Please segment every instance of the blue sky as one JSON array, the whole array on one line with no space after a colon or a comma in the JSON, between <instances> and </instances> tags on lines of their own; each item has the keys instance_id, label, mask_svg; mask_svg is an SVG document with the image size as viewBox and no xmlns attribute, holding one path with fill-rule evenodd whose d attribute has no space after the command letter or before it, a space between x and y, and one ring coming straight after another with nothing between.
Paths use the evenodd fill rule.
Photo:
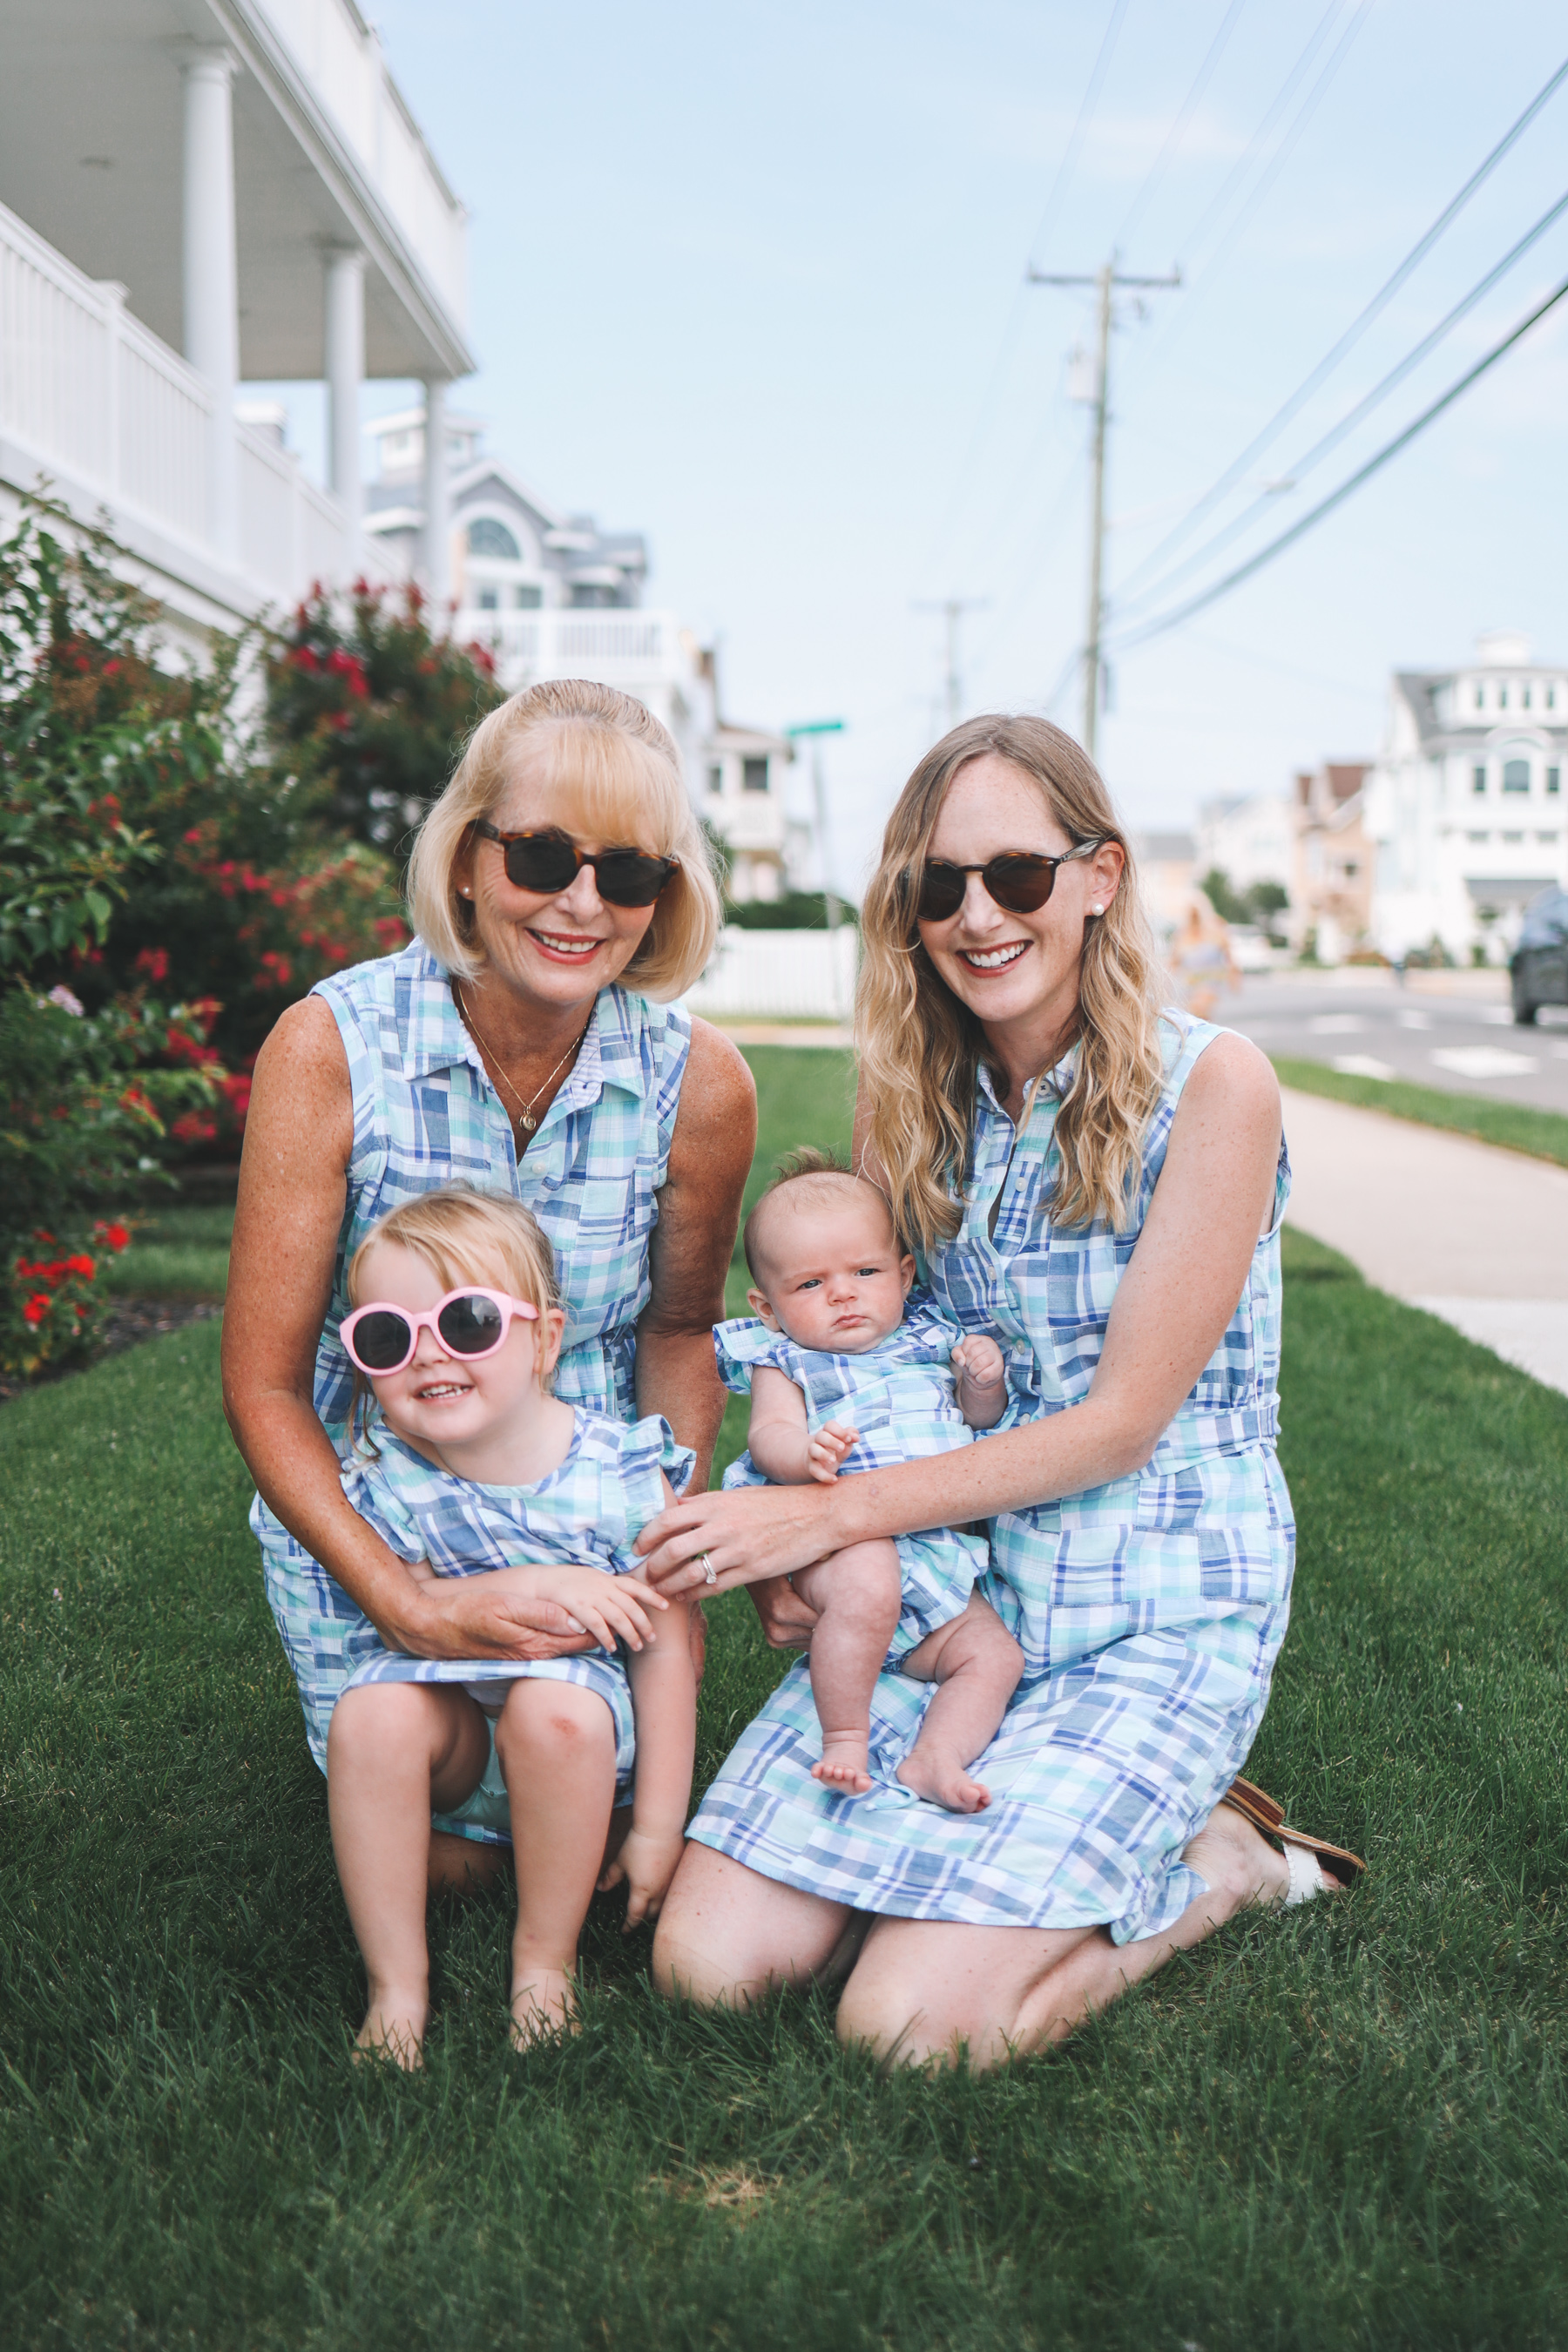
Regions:
<instances>
[{"instance_id":1,"label":"blue sky","mask_svg":"<svg viewBox=\"0 0 1568 2352\"><path fill-rule=\"evenodd\" d=\"M382 0L376 14L394 71L447 174L472 209L470 340L483 364L456 399L487 419L490 446L555 500L650 538L650 600L719 636L729 713L771 725L832 714L848 724L828 752L843 879L854 887L898 785L942 723L940 622L912 606L954 594L990 601L964 625L966 708L1043 708L1082 633L1089 413L1068 399L1066 353L1089 330L1088 297L1022 285L1026 267L1092 270L1118 243L1127 269L1187 276L1115 334L1108 579L1111 595L1302 381L1568 52L1562 10L1527 0L1123 0L1097 101L1062 169L1116 2L765 0L566 9L500 0ZM1119 660L1100 751L1111 787L1133 824L1183 824L1210 794L1283 785L1293 768L1376 748L1389 669L1461 658L1482 628L1525 628L1543 655L1566 658L1563 426L1568 415L1568 302L1339 515L1195 623ZM1433 252L1240 486L1264 510L1235 552L1290 522L1440 391L1568 272L1568 215L1299 488L1270 488L1568 186L1568 83ZM1076 684L1053 714L1079 725Z\"/></svg>"}]
</instances>

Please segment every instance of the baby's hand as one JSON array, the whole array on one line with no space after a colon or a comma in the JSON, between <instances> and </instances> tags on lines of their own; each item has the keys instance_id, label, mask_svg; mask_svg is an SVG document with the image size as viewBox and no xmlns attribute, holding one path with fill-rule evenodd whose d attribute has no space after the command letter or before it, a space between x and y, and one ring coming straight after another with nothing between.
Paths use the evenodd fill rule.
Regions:
<instances>
[{"instance_id":1,"label":"baby's hand","mask_svg":"<svg viewBox=\"0 0 1568 2352\"><path fill-rule=\"evenodd\" d=\"M859 1432L846 1424L829 1422L807 1437L806 1464L810 1477L823 1483L833 1483L842 1462L858 1441Z\"/></svg>"},{"instance_id":2,"label":"baby's hand","mask_svg":"<svg viewBox=\"0 0 1568 2352\"><path fill-rule=\"evenodd\" d=\"M955 1372L973 1389L994 1388L1005 1379L1005 1360L998 1343L986 1334L973 1334L965 1337L952 1350L951 1361Z\"/></svg>"},{"instance_id":3,"label":"baby's hand","mask_svg":"<svg viewBox=\"0 0 1568 2352\"><path fill-rule=\"evenodd\" d=\"M685 1837L679 1831L668 1835L656 1834L632 1827L613 1861L607 1865L597 1883L599 1891L607 1891L624 1880L629 1888L624 1932L629 1932L645 1920L656 1918L680 1857Z\"/></svg>"},{"instance_id":4,"label":"baby's hand","mask_svg":"<svg viewBox=\"0 0 1568 2352\"><path fill-rule=\"evenodd\" d=\"M637 1652L653 1636L654 1623L647 1612L667 1610L669 1602L637 1578L619 1577L595 1567L575 1564L563 1566L533 1566L499 1573L514 1575L531 1595L554 1601L566 1610L576 1626L612 1654L620 1639Z\"/></svg>"}]
</instances>

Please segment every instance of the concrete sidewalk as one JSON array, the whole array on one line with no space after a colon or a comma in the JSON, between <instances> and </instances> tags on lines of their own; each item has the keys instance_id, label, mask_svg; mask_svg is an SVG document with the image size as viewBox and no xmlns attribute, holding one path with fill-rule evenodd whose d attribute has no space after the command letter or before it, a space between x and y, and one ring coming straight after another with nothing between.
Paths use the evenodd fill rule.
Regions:
<instances>
[{"instance_id":1,"label":"concrete sidewalk","mask_svg":"<svg viewBox=\"0 0 1568 2352\"><path fill-rule=\"evenodd\" d=\"M1386 1115L1287 1089L1282 1100L1294 1179L1287 1220L1349 1257L1370 1282L1444 1319L1540 1380L1568 1392L1568 1170Z\"/></svg>"}]
</instances>

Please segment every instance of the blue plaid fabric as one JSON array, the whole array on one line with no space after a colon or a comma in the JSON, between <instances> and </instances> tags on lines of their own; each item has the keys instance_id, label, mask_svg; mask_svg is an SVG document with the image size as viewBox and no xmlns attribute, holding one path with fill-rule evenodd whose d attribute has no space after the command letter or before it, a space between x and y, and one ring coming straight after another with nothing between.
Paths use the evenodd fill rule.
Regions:
<instances>
[{"instance_id":1,"label":"blue plaid fabric","mask_svg":"<svg viewBox=\"0 0 1568 2352\"><path fill-rule=\"evenodd\" d=\"M874 1349L852 1356L807 1349L755 1318L737 1318L716 1326L714 1336L720 1374L731 1391L749 1394L755 1366L771 1365L804 1391L809 1430L838 1419L858 1429L860 1439L839 1466L842 1476L968 1445L976 1434L963 1420L950 1356L963 1335L958 1321L916 1293L897 1329ZM935 1529L897 1538L901 1573L901 1610L889 1661L900 1659L935 1630L961 1615L989 1557L985 1541L952 1529ZM725 1472L725 1488L767 1483L746 1452Z\"/></svg>"},{"instance_id":2,"label":"blue plaid fabric","mask_svg":"<svg viewBox=\"0 0 1568 2352\"><path fill-rule=\"evenodd\" d=\"M331 1300L317 1353L314 1406L341 1455L347 1452L353 1372L337 1334L347 1311L346 1266L370 1227L397 1205L458 1181L514 1194L533 1211L553 1246L567 1318L555 1391L568 1401L619 1421L634 1418L635 1324L649 1297L648 1250L668 1161L689 1041L689 1018L680 1005L658 1005L616 986L601 992L575 1066L518 1163L509 1119L455 1005L447 971L417 939L396 956L363 963L316 989L333 1013L349 1063L353 1105L353 1142ZM351 1674L382 1645L374 1628L342 1588L289 1534L258 1496L249 1520L261 1543L267 1592L300 1696L311 1751L323 1770L331 1708Z\"/></svg>"},{"instance_id":3,"label":"blue plaid fabric","mask_svg":"<svg viewBox=\"0 0 1568 2352\"><path fill-rule=\"evenodd\" d=\"M994 1520L985 1593L1025 1650L1026 1672L996 1739L972 1769L994 1792L990 1810L970 1817L921 1801L893 1778L918 1732L931 1687L884 1674L873 1701L872 1790L863 1798L835 1796L809 1779L816 1727L804 1662L794 1668L732 1753L706 1797L689 1834L773 1878L876 1914L1047 1928L1106 1924L1119 1944L1166 1931L1203 1887L1180 1855L1246 1759L1261 1718L1288 1616L1295 1543L1289 1497L1276 1458L1280 1316L1279 1227L1289 1185L1282 1148L1270 1231L1258 1245L1238 1307L1213 1357L1141 1473ZM1017 1138L983 1071L959 1234L923 1269L934 1297L968 1329L995 1332L1009 1357L1009 1426L1082 1402L1096 1371L1112 1305L1150 1208L1183 1087L1216 1029L1173 1013L1163 1019L1166 1084L1144 1140L1141 1176L1126 1229L1053 1227L1047 1202L1058 1168L1054 1110L1073 1073L1070 1056L1043 1087Z\"/></svg>"},{"instance_id":4,"label":"blue plaid fabric","mask_svg":"<svg viewBox=\"0 0 1568 2352\"><path fill-rule=\"evenodd\" d=\"M616 1576L635 1573L641 1563L630 1546L664 1505L663 1473L679 1487L690 1477L696 1457L678 1445L661 1416L648 1416L629 1426L579 1409L571 1447L561 1465L532 1486L501 1487L458 1480L401 1443L378 1421L342 1469L342 1485L350 1502L399 1557L412 1562L426 1559L438 1575L466 1575L518 1564L584 1564ZM602 1651L540 1662L424 1660L388 1651L377 1642L342 1687L393 1682L458 1684L489 1706L497 1704L515 1679L538 1679L573 1684L597 1692L610 1710L617 1736L617 1782L623 1790L631 1779L635 1752L634 1716L625 1664ZM500 1843L500 1832L459 1815L449 1822L464 1833Z\"/></svg>"}]
</instances>

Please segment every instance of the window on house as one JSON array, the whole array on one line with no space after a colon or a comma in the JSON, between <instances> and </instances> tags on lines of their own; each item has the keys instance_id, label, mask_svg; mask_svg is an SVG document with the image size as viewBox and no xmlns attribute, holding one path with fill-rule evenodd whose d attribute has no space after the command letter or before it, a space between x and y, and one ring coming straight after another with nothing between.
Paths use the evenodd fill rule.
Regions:
<instances>
[{"instance_id":1,"label":"window on house","mask_svg":"<svg viewBox=\"0 0 1568 2352\"><path fill-rule=\"evenodd\" d=\"M1531 688L1527 685L1521 688L1521 708L1527 710L1531 708Z\"/></svg>"},{"instance_id":2,"label":"window on house","mask_svg":"<svg viewBox=\"0 0 1568 2352\"><path fill-rule=\"evenodd\" d=\"M1545 706L1549 710L1556 708L1556 690L1554 685L1549 685L1545 691Z\"/></svg>"},{"instance_id":3,"label":"window on house","mask_svg":"<svg viewBox=\"0 0 1568 2352\"><path fill-rule=\"evenodd\" d=\"M1506 793L1527 793L1530 788L1530 767L1527 760L1514 759L1505 762L1503 770L1502 789Z\"/></svg>"},{"instance_id":4,"label":"window on house","mask_svg":"<svg viewBox=\"0 0 1568 2352\"><path fill-rule=\"evenodd\" d=\"M542 587L536 583L525 583L518 585L514 592L514 606L521 610L539 610L542 604Z\"/></svg>"},{"instance_id":5,"label":"window on house","mask_svg":"<svg viewBox=\"0 0 1568 2352\"><path fill-rule=\"evenodd\" d=\"M766 757L746 757L742 764L742 787L745 792L766 793L768 789L768 761Z\"/></svg>"},{"instance_id":6,"label":"window on house","mask_svg":"<svg viewBox=\"0 0 1568 2352\"><path fill-rule=\"evenodd\" d=\"M1475 708L1479 710L1483 709L1485 702L1484 688L1478 684L1475 688L1474 693Z\"/></svg>"},{"instance_id":7,"label":"window on house","mask_svg":"<svg viewBox=\"0 0 1568 2352\"><path fill-rule=\"evenodd\" d=\"M1508 689L1505 686L1499 688L1498 698L1498 707L1500 710L1506 710L1509 706Z\"/></svg>"},{"instance_id":8,"label":"window on house","mask_svg":"<svg viewBox=\"0 0 1568 2352\"><path fill-rule=\"evenodd\" d=\"M1484 764L1476 764L1472 771L1472 785L1473 793L1479 795L1484 794L1487 788L1487 770Z\"/></svg>"},{"instance_id":9,"label":"window on house","mask_svg":"<svg viewBox=\"0 0 1568 2352\"><path fill-rule=\"evenodd\" d=\"M708 791L710 796L721 795L723 788L723 772L721 764L713 764L709 767L707 773Z\"/></svg>"},{"instance_id":10,"label":"window on house","mask_svg":"<svg viewBox=\"0 0 1568 2352\"><path fill-rule=\"evenodd\" d=\"M480 588L478 596L478 609L493 612L498 610L500 605L499 591L493 585Z\"/></svg>"},{"instance_id":11,"label":"window on house","mask_svg":"<svg viewBox=\"0 0 1568 2352\"><path fill-rule=\"evenodd\" d=\"M504 524L491 518L479 517L468 526L467 545L470 554L512 562L521 562L521 551L514 535Z\"/></svg>"},{"instance_id":12,"label":"window on house","mask_svg":"<svg viewBox=\"0 0 1568 2352\"><path fill-rule=\"evenodd\" d=\"M1549 766L1545 772L1545 789L1549 795L1558 795L1561 791L1561 769L1557 766Z\"/></svg>"}]
</instances>

